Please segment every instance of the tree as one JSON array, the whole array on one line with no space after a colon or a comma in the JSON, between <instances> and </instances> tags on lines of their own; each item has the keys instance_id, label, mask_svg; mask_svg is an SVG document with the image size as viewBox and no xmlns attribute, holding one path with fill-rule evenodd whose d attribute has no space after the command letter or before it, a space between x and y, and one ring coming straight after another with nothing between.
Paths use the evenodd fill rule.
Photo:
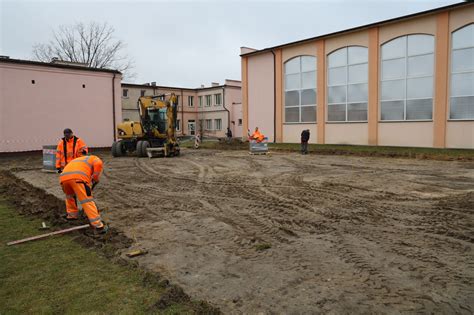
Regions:
<instances>
[{"instance_id":1,"label":"tree","mask_svg":"<svg viewBox=\"0 0 474 315\"><path fill-rule=\"evenodd\" d=\"M88 24L78 23L71 25L63 25L53 32L53 39L46 44L35 44L33 47L33 56L37 61L50 62L55 58L64 61L83 63L89 67L100 68L114 69L122 72L126 78L130 78L134 76L132 72L133 66L133 62L124 52L125 46L124 42L114 38L114 28L106 23L100 23L92 22Z\"/></svg>"}]
</instances>

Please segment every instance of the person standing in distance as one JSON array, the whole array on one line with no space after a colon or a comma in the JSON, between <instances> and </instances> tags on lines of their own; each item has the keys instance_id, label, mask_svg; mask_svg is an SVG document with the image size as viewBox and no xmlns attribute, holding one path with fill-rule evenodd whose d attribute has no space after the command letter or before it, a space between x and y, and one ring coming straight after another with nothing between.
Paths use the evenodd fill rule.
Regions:
<instances>
[{"instance_id":1,"label":"person standing in distance","mask_svg":"<svg viewBox=\"0 0 474 315\"><path fill-rule=\"evenodd\" d=\"M307 154L308 152L308 142L310 137L310 133L309 129L305 129L307 130L303 130L301 134L301 153L303 154Z\"/></svg>"}]
</instances>

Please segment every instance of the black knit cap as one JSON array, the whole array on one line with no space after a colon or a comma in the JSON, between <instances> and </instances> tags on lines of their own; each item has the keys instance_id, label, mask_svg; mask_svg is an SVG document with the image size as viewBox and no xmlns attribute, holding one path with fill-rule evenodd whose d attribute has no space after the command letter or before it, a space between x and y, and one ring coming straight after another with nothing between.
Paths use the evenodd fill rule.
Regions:
<instances>
[{"instance_id":1,"label":"black knit cap","mask_svg":"<svg viewBox=\"0 0 474 315\"><path fill-rule=\"evenodd\" d=\"M63 133L66 134L72 134L73 133L71 129L69 128L65 128L67 129L64 129Z\"/></svg>"}]
</instances>

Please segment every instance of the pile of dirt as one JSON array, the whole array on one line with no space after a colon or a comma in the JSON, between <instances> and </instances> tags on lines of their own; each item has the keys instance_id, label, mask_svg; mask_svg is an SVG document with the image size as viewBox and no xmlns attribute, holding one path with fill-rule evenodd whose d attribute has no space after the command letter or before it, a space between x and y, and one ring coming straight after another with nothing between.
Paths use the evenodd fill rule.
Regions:
<instances>
[{"instance_id":1,"label":"pile of dirt","mask_svg":"<svg viewBox=\"0 0 474 315\"><path fill-rule=\"evenodd\" d=\"M48 221L52 226L60 228L66 228L71 227L71 223L65 219L65 205L63 201L39 188L36 187L17 177L9 171L0 171L0 196L4 196L9 203L22 215L38 217ZM152 273L141 268L143 275L143 285L146 287L154 287L164 290L157 302L151 307L150 311L163 310L174 304L179 304L188 306L196 314L220 314L220 310L203 301L195 302L179 287L170 283L167 279L156 273ZM108 233L104 236L94 234L93 229L81 230L75 232L74 240L83 246L96 249L101 254L110 259L114 263L133 268L139 268L136 262L124 259L120 257L120 252L132 245L133 241L122 233L113 227L110 227ZM76 223L79 225L88 224L88 220L84 218Z\"/></svg>"}]
</instances>

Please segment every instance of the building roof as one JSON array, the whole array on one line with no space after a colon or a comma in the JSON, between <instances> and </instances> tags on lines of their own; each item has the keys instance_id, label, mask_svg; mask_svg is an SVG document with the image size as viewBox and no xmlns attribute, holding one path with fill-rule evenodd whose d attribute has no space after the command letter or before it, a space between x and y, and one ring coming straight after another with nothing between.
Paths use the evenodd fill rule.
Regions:
<instances>
[{"instance_id":1,"label":"building roof","mask_svg":"<svg viewBox=\"0 0 474 315\"><path fill-rule=\"evenodd\" d=\"M438 12L451 9L465 6L474 5L473 3L465 2L458 3L433 9L428 10L391 19L377 22L344 30L305 39L287 43L254 51L242 54L239 56L250 56L280 48L287 46L295 45L304 43L333 36L352 32L370 28L372 27L379 26L391 23L424 15L432 14Z\"/></svg>"},{"instance_id":2,"label":"building roof","mask_svg":"<svg viewBox=\"0 0 474 315\"><path fill-rule=\"evenodd\" d=\"M126 83L122 83L122 87L129 87L144 88L163 89L182 90L189 90L193 91L196 89L192 88L173 87L165 86L164 86L145 84Z\"/></svg>"},{"instance_id":3,"label":"building roof","mask_svg":"<svg viewBox=\"0 0 474 315\"><path fill-rule=\"evenodd\" d=\"M173 87L157 85L153 86L154 85L143 84L123 83L122 82L122 87L126 87L145 88L164 89L177 90L185 90L189 91L198 92L204 90L208 90L222 88L241 88L241 87L234 85L226 85L226 84L215 86L199 88L189 88ZM232 81L239 82L241 81L233 80Z\"/></svg>"},{"instance_id":4,"label":"building roof","mask_svg":"<svg viewBox=\"0 0 474 315\"><path fill-rule=\"evenodd\" d=\"M40 66L44 67L53 68L58 68L76 70L86 71L101 72L113 73L117 74L121 74L121 72L117 70L107 69L95 68L76 65L65 64L59 63L51 63L35 61L18 59L14 59L7 57L0 57L0 63L8 63L26 65Z\"/></svg>"}]
</instances>

